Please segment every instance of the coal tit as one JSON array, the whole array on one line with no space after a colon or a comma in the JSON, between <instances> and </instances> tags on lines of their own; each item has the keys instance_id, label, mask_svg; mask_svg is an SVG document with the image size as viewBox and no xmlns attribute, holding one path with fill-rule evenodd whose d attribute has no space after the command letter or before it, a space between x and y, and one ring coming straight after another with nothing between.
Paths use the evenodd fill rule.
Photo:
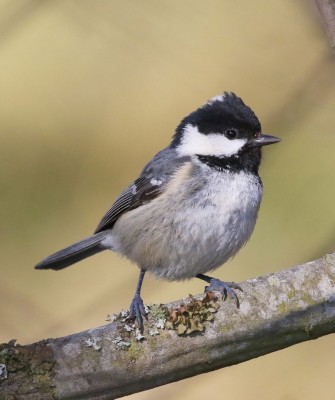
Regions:
<instances>
[{"instance_id":1,"label":"coal tit","mask_svg":"<svg viewBox=\"0 0 335 400\"><path fill-rule=\"evenodd\" d=\"M227 92L215 97L183 119L177 128L170 145L161 151L146 165L138 178L124 190L103 218L92 236L51 255L36 265L35 269L47 269L60 270L103 250L111 250L126 257L141 269L135 295L130 306L130 318L135 319L142 330L145 310L140 293L144 276L147 271L155 276L172 281L189 279L196 277L208 282L207 291L218 290L225 296L229 294L239 304L234 289L239 289L238 285L209 277L206 273L216 269L237 253L250 237L255 225L262 195L262 183L258 173L261 160L261 147L278 142L278 137L262 134L260 122L252 110L234 93Z\"/></svg>"}]
</instances>

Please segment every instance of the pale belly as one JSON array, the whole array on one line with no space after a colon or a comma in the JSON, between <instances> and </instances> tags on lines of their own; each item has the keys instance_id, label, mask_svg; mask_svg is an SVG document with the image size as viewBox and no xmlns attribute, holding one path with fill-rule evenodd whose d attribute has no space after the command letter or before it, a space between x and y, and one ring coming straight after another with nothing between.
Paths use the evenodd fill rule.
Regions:
<instances>
[{"instance_id":1,"label":"pale belly","mask_svg":"<svg viewBox=\"0 0 335 400\"><path fill-rule=\"evenodd\" d=\"M208 182L191 197L192 185L187 185L187 192L184 186L160 196L151 202L127 213L120 217L111 232L113 245L113 250L122 254L142 268L155 275L170 280L180 280L192 278L199 273L204 273L216 269L234 255L246 242L254 229L262 193L262 189L258 180L251 175L240 173L238 179L227 179L221 172L210 177L216 182ZM213 188L209 192L208 187Z\"/></svg>"}]
</instances>

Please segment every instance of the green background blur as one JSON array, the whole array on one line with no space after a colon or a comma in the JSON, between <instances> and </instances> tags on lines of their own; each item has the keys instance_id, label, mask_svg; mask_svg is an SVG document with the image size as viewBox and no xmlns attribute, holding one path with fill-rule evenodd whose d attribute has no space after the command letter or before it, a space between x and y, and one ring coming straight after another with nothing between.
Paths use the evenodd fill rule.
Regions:
<instances>
[{"instance_id":1,"label":"green background blur","mask_svg":"<svg viewBox=\"0 0 335 400\"><path fill-rule=\"evenodd\" d=\"M307 261L335 250L335 168L335 53L330 50L314 1L268 0L241 1L201 0L63 0L0 0L0 150L1 218L0 342L15 338L22 344L72 333L104 324L106 314L128 307L137 281L138 269L112 253L103 253L59 273L34 271L33 265L49 254L90 234L120 191L137 176L144 164L160 149L168 144L176 126L183 117L211 97L227 90L236 92L256 112L262 123L264 132L281 137L282 143L264 149L264 159L261 169L265 192L257 226L249 244L237 257L214 274L220 279L240 281ZM334 399L334 354L335 336L332 335L232 367L132 396L131 399L192 399L209 398L220 393L226 398L267 400ZM165 302L202 292L204 284L197 280L181 283L167 283L147 276L144 283L143 296L146 302Z\"/></svg>"}]
</instances>

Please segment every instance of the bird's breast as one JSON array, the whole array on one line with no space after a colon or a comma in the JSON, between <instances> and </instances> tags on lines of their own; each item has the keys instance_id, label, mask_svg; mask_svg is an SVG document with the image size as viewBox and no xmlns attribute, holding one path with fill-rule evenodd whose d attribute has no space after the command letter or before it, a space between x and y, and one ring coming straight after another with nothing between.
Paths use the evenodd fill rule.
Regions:
<instances>
[{"instance_id":1,"label":"bird's breast","mask_svg":"<svg viewBox=\"0 0 335 400\"><path fill-rule=\"evenodd\" d=\"M149 203L127 213L120 217L113 228L112 233L118 248L114 249L155 275L172 280L192 278L199 273L205 273L218 267L234 255L249 238L253 230L256 220L262 193L262 188L259 178L249 173L242 172L234 174L220 171L209 171L207 167L196 171L191 163L186 163L175 175L168 184L164 193Z\"/></svg>"}]
</instances>

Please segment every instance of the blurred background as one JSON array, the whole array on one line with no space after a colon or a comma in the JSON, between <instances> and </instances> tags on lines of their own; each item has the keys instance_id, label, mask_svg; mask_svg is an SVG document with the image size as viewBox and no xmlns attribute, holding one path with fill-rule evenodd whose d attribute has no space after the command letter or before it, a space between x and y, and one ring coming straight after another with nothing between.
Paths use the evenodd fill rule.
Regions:
<instances>
[{"instance_id":1,"label":"blurred background","mask_svg":"<svg viewBox=\"0 0 335 400\"><path fill-rule=\"evenodd\" d=\"M0 342L16 338L20 344L69 334L104 324L106 315L128 307L133 295L138 276L137 267L111 253L102 253L61 272L37 272L32 267L45 256L90 234L121 190L136 177L146 162L159 150L167 145L179 121L209 98L226 90L235 91L255 111L262 123L264 132L281 137L282 143L264 149L264 159L261 169L265 192L257 226L250 242L237 257L215 273L218 278L236 282L303 263L335 250L335 156L335 53L331 51L314 1L294 1L148 0L144 1L82 0L0 0L0 165L1 273ZM331 335L238 365L128 397L132 399L198 399L223 393L226 398L290 400L333 399L333 384L335 336ZM143 297L147 303L162 303L202 292L204 284L197 280L181 283L167 283L147 276L144 283Z\"/></svg>"}]
</instances>

